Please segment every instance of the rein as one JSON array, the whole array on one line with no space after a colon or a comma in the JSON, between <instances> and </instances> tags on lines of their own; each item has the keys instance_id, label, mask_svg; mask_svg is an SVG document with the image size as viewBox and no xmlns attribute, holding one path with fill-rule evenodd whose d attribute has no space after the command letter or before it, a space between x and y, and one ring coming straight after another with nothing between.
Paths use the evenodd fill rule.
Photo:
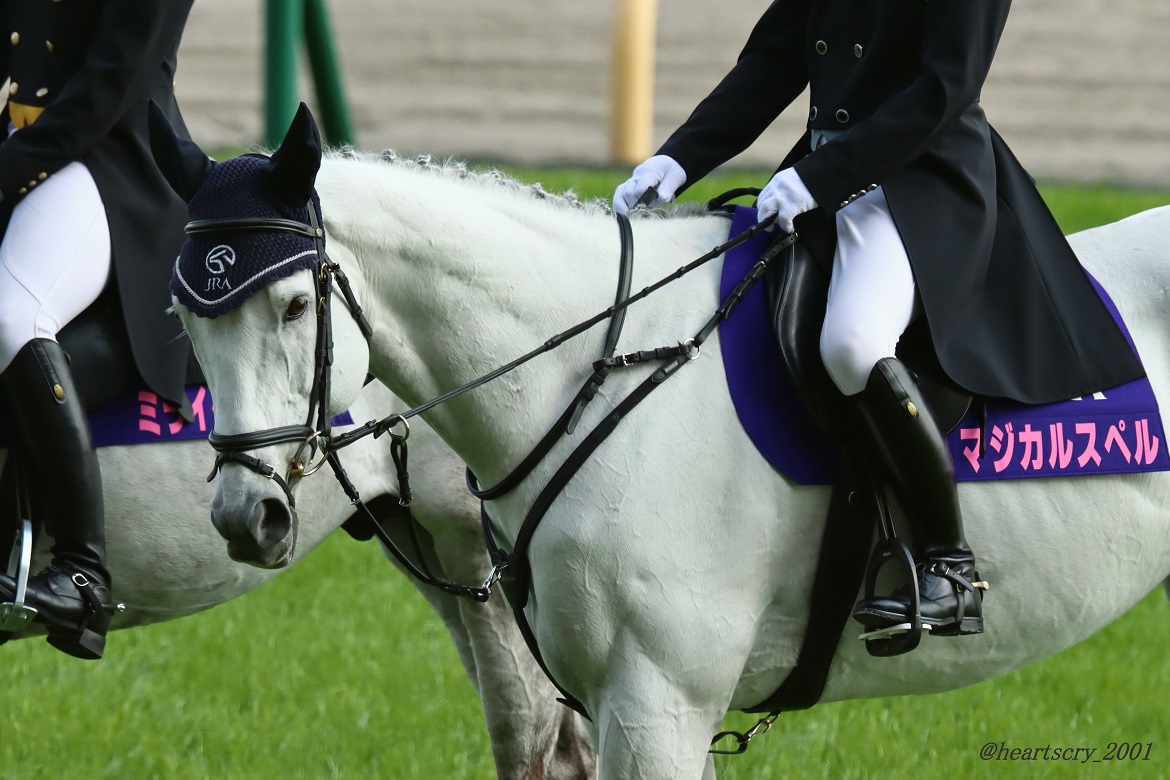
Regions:
<instances>
[{"instance_id":1,"label":"rein","mask_svg":"<svg viewBox=\"0 0 1170 780\"><path fill-rule=\"evenodd\" d=\"M209 483L226 463L238 463L277 483L294 509L293 486L328 462L350 501L366 513L378 538L410 573L424 583L454 595L485 601L508 567L524 557L510 581L519 585L528 581L526 556L522 556L535 527L560 489L627 412L680 367L697 357L701 344L762 274L768 263L796 240L795 234L779 237L696 336L674 346L614 355L627 307L750 239L769 226L771 219L760 222L633 295L628 295L632 268L633 238L627 217L617 214L622 245L618 292L614 305L546 340L541 346L492 371L406 411L370 421L347 433L334 435L328 412L333 355L331 305L334 281L367 341L373 332L340 265L331 261L324 248L324 232L312 202L308 203L308 224L286 219L250 218L193 220L185 227L187 235L227 232L270 231L287 232L313 239L320 262L315 278L318 303L314 378L306 423L225 436L212 431L208 440L217 453ZM593 364L594 371L568 409L520 465L499 484L482 490L468 470L469 489L484 502L503 495L522 481L564 435L572 433L583 412L612 369L653 360L673 360L651 376L591 434L554 476L555 490L546 487L526 520L511 557L495 543L488 515L483 511L485 538L493 567L480 587L457 584L431 574L420 551L414 515L408 517L418 565L401 550L363 502L340 462L339 451L367 436L390 434L401 494L400 504L408 509L412 500L407 464L409 419L493 380L546 353L608 318L610 322L604 356ZM284 475L246 452L276 444L301 442ZM523 632L543 668L530 631ZM393 431L401 423L403 434ZM718 198L708 205L721 205Z\"/></svg>"},{"instance_id":2,"label":"rein","mask_svg":"<svg viewBox=\"0 0 1170 780\"><path fill-rule=\"evenodd\" d=\"M401 413L392 414L380 420L369 422L354 430L336 437L330 443L330 449L340 449L367 435L379 435L399 423L423 413L449 400L481 386L556 348L599 323L616 315L624 316L624 310L666 285L678 279L733 248L751 239L771 225L773 218L755 225L624 300L546 340L542 345L506 364L473 380ZM797 239L795 234L789 234L791 241L782 247L772 245L769 260ZM628 357L630 363L639 362L632 352L630 356L618 356L615 361ZM788 236L777 240L788 241Z\"/></svg>"}]
</instances>

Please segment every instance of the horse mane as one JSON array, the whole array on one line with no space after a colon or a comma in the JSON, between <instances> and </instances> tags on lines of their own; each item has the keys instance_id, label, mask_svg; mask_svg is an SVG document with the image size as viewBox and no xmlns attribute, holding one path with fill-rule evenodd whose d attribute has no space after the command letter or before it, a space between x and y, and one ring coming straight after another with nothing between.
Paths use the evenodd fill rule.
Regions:
<instances>
[{"instance_id":1,"label":"horse mane","mask_svg":"<svg viewBox=\"0 0 1170 780\"><path fill-rule=\"evenodd\" d=\"M392 166L485 188L498 189L546 203L550 206L606 215L613 214L609 201L601 197L582 201L572 189L560 194L549 192L540 183L526 184L495 168L479 171L471 169L466 162L448 158L438 161L430 155L425 154L410 158L400 155L391 148L378 152L360 151L349 145L325 152L326 159L337 159ZM702 203L686 202L671 204L666 208L649 208L637 206L629 212L630 219L660 219L692 217L720 213L707 211Z\"/></svg>"}]
</instances>

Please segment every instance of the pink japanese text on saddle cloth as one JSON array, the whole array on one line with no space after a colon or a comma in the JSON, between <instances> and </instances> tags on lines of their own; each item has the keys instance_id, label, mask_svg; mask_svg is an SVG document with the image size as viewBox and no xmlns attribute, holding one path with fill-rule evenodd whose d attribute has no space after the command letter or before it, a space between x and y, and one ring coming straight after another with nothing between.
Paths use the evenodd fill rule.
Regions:
<instances>
[{"instance_id":1,"label":"pink japanese text on saddle cloth","mask_svg":"<svg viewBox=\"0 0 1170 780\"><path fill-rule=\"evenodd\" d=\"M176 408L148 390L133 391L112 402L89 412L89 419L94 446L101 447L176 441L207 438L214 425L214 408L210 394L205 385L188 385L185 389L195 417L189 422L183 419ZM348 411L334 418L333 425L350 425L353 421ZM7 426L0 422L0 445L7 445L9 441Z\"/></svg>"},{"instance_id":2,"label":"pink japanese text on saddle cloth","mask_svg":"<svg viewBox=\"0 0 1170 780\"><path fill-rule=\"evenodd\" d=\"M1157 403L1148 379L1144 378L1084 398L1046 405L1030 406L1002 400L988 399L986 427L977 403L947 438L959 481L1092 475L1170 470L1170 459ZM799 484L831 484L835 472L838 447L809 417L787 375L769 323L763 286L757 283L730 317L720 325L720 339L728 385L739 419L756 447L775 468ZM727 296L771 242L772 235L762 234L728 252L724 259L720 296ZM736 235L756 223L755 209L737 207L729 234ZM1132 340L1108 294L1093 280L1100 296L1133 347Z\"/></svg>"}]
</instances>

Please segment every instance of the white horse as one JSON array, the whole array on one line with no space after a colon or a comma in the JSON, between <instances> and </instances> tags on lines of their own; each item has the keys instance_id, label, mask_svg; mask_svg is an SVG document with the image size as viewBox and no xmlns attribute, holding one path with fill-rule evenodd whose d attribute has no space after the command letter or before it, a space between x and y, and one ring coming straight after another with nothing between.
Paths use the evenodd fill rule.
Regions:
<instances>
[{"instance_id":1,"label":"white horse","mask_svg":"<svg viewBox=\"0 0 1170 780\"><path fill-rule=\"evenodd\" d=\"M224 541L209 522L213 489L200 476L209 472L214 455L205 441L189 441L99 448L106 507L106 537L115 598L127 609L113 617L112 629L122 629L174 619L208 609L252 590L284 570L232 562L224 552ZM595 762L580 719L555 702L556 692L529 657L508 610L502 604L460 604L428 586L418 587L444 622L474 687L480 693L500 778L576 778L586 775ZM415 425L411 468L421 492L412 509L426 529L442 530L442 536L423 540L431 564L450 577L483 578L485 567L477 506L463 490L463 465L426 425ZM327 477L314 480L298 492L295 551L289 563L300 561L355 512L337 482ZM388 496L390 503L375 502L381 523L409 550L402 515L384 508L396 506L399 490L387 439L356 444L361 450L348 471L366 501ZM375 382L363 390L351 408L359 422L400 401L381 384ZM49 538L40 539L32 570L48 563ZM380 611L384 608L368 600L354 601L359 608ZM44 635L35 623L18 639Z\"/></svg>"},{"instance_id":2,"label":"white horse","mask_svg":"<svg viewBox=\"0 0 1170 780\"><path fill-rule=\"evenodd\" d=\"M771 469L742 432L729 397L716 336L695 360L625 419L570 482L535 533L530 550L532 588L526 611L550 671L589 711L602 778L713 778L708 744L727 711L754 706L771 694L793 667L802 640L828 489L797 486ZM375 333L367 345L343 307L334 311L338 408L368 368L410 404L418 404L507 362L613 302L620 239L613 217L491 176L475 176L460 168L343 153L325 158L316 176L331 256L350 276ZM893 658L870 657L851 624L841 639L822 701L946 691L1006 673L1081 641L1123 613L1170 574L1170 473L961 484L959 488L968 535L992 589L986 603L987 633L969 638L926 638L916 652ZM233 401L216 421L222 433L235 435L303 420L313 366L314 320L293 315L315 299L313 272L303 271L272 283L230 314L205 320L177 307L217 397ZM485 485L493 485L519 463L575 396L602 347L600 326L499 380L430 410L423 416ZM1131 329L1163 409L1170 408L1170 207L1074 237L1082 261L1112 294ZM719 263L711 263L629 309L620 351L657 347L691 337L717 306ZM635 221L635 291L727 240L727 218L693 214ZM616 370L579 425L518 488L489 506L508 548L536 495L584 434L656 366ZM217 493L282 500L278 488L242 467L224 468ZM283 162L319 154L309 131L296 122L281 148ZM284 444L252 453L270 463L288 463L295 445ZM177 174L193 192L203 173L197 164ZM312 179L317 161L300 159L295 164ZM275 386L270 375L297 377Z\"/></svg>"}]
</instances>

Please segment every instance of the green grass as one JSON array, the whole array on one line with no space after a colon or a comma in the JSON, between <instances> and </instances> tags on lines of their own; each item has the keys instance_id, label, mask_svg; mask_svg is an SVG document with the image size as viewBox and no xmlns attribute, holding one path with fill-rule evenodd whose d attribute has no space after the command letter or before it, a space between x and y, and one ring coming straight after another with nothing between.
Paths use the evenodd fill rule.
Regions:
<instances>
[{"instance_id":1,"label":"green grass","mask_svg":"<svg viewBox=\"0 0 1170 780\"><path fill-rule=\"evenodd\" d=\"M193 618L111 635L106 659L94 665L67 658L40 641L13 642L1 651L7 664L0 744L0 778L491 778L495 776L478 704L442 627L413 587L386 564L375 548L338 535L294 569L250 595ZM1169 777L1170 607L1159 591L1089 641L1021 671L968 689L937 696L837 703L782 716L771 733L757 740L745 756L718 760L721 778L898 778L910 776L999 777ZM1045 186L1044 191L1066 231L1080 229L1170 201L1170 193ZM977 753L987 741L1010 747L1096 747L1100 753L1112 741L1152 743L1149 761L1079 765L1062 762L982 762ZM608 195L624 171L516 169L516 175L558 191L572 187L583 195ZM767 174L730 173L699 184L688 196L700 201L723 189L762 181ZM748 716L732 715L727 723L740 729L753 722Z\"/></svg>"}]
</instances>

